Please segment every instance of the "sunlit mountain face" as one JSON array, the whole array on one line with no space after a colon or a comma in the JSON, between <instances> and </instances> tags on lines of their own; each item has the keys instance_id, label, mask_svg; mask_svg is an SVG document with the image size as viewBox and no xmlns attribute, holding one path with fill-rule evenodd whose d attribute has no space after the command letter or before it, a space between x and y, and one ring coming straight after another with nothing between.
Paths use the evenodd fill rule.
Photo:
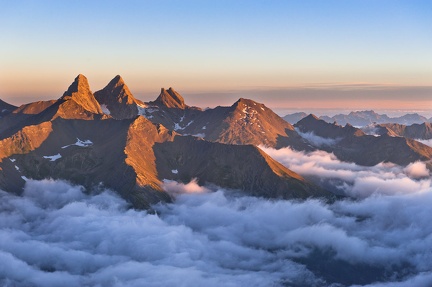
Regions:
<instances>
[{"instance_id":1,"label":"sunlit mountain face","mask_svg":"<svg viewBox=\"0 0 432 287\"><path fill-rule=\"evenodd\" d=\"M5 264L0 270L0 283L5 286L316 286L428 286L432 284L432 227L430 223L432 196L432 171L431 122L419 116L388 117L371 111L353 112L341 116L345 123L303 112L282 118L265 104L242 97L230 105L204 109L187 104L183 96L172 88L163 88L155 100L145 102L135 98L122 76L116 76L102 89L93 93L86 77L80 74L57 100L30 102L17 107L1 100L0 137L0 258ZM415 119L423 123L400 123L401 119Z\"/></svg>"}]
</instances>

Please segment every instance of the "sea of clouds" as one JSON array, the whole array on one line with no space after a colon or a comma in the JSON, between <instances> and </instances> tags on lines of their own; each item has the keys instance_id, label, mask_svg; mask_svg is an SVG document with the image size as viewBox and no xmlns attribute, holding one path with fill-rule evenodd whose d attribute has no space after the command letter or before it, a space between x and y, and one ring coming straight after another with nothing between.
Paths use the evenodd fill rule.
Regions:
<instances>
[{"instance_id":1,"label":"sea of clouds","mask_svg":"<svg viewBox=\"0 0 432 287\"><path fill-rule=\"evenodd\" d=\"M16 196L0 190L0 286L432 286L432 192L430 175L423 163L414 163L406 167L384 164L371 167L364 167L338 161L333 155L321 151L305 153L284 149L279 150L263 149L270 155L292 169L306 176L318 176L332 184L351 197L330 203L316 198L304 201L288 200L271 200L243 195L222 189L213 190L200 186L194 180L186 185L166 180L163 187L175 197L174 203L157 205L153 214L131 209L125 201L110 190L88 193L81 187L55 180L28 181L22 196Z\"/></svg>"}]
</instances>

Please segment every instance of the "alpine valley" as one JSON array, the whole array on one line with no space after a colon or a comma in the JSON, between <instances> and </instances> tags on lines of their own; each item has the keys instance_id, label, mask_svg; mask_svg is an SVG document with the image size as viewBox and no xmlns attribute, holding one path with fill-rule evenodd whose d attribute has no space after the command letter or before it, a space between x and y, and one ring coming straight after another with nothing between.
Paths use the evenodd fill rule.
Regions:
<instances>
[{"instance_id":1,"label":"alpine valley","mask_svg":"<svg viewBox=\"0 0 432 287\"><path fill-rule=\"evenodd\" d=\"M430 138L431 128L429 123L410 128L400 124L378 124L368 127L379 133L372 135L348 123L344 126L327 122L312 115L304 116L293 126L263 104L242 97L231 106L206 109L188 106L181 95L173 89L161 89L160 95L152 102L143 102L135 98L121 77L116 75L102 90L93 93L85 76L80 74L58 100L32 102L18 107L0 101L0 188L8 192L20 195L27 180L59 179L83 186L88 190L107 188L116 192L136 209L149 209L158 202L170 202L173 198L161 187L166 180L185 183L196 180L199 185L216 186L260 197L290 199L323 198L330 201L339 196L326 184L312 176L304 177L278 162L263 150L267 148L279 149L287 147L298 152L310 152L321 150L334 154L339 160L365 166L373 166L384 162L403 166L422 161L428 169L432 168L432 148L412 138Z\"/></svg>"}]
</instances>

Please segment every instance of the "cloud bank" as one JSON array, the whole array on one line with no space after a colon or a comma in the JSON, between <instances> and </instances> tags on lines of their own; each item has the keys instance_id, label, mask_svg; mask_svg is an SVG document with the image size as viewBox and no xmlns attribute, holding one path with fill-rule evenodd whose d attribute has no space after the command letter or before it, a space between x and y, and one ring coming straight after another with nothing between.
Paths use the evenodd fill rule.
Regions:
<instances>
[{"instance_id":1,"label":"cloud bank","mask_svg":"<svg viewBox=\"0 0 432 287\"><path fill-rule=\"evenodd\" d=\"M378 193L362 200L344 200L328 205L318 200L296 201L276 201L239 195L222 190L211 192L193 182L185 185L171 182L166 183L176 197L175 203L154 206L158 214L149 214L144 211L129 210L126 202L110 191L94 194L85 194L83 189L64 182L51 180L37 181L29 180L26 185L24 193L21 197L0 191L0 261L4 263L0 268L0 286L229 286L414 286L429 286L432 282L432 225L429 220L432 216L432 188L384 196ZM331 157L327 165L335 164ZM383 189L394 187L383 185Z\"/></svg>"},{"instance_id":2,"label":"cloud bank","mask_svg":"<svg viewBox=\"0 0 432 287\"><path fill-rule=\"evenodd\" d=\"M294 151L289 148L275 149L259 147L272 157L290 169L306 177L312 178L324 185L331 190L357 198L364 198L373 195L381 194L379 195L409 194L415 192L425 192L431 188L431 179L425 164L421 162L416 162L409 165L405 168L391 163L381 163L375 166L370 167L360 166L353 163L343 162L337 159L334 154L319 150L309 153L300 152Z\"/></svg>"}]
</instances>

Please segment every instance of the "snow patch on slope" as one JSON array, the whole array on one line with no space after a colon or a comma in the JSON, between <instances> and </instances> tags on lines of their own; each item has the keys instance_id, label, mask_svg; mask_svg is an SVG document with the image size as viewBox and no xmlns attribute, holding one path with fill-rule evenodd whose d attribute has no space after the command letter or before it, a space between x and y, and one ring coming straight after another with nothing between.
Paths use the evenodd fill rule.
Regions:
<instances>
[{"instance_id":1,"label":"snow patch on slope","mask_svg":"<svg viewBox=\"0 0 432 287\"><path fill-rule=\"evenodd\" d=\"M43 156L43 158L48 159L51 161L56 161L56 160L61 158L62 156L61 157L60 153L57 154L52 156Z\"/></svg>"},{"instance_id":2,"label":"snow patch on slope","mask_svg":"<svg viewBox=\"0 0 432 287\"><path fill-rule=\"evenodd\" d=\"M64 149L68 147L72 146L76 145L74 146L84 147L88 147L93 145L93 142L89 140L85 140L83 141L78 138L77 137L77 142L73 144L67 145L62 147L62 149Z\"/></svg>"}]
</instances>

